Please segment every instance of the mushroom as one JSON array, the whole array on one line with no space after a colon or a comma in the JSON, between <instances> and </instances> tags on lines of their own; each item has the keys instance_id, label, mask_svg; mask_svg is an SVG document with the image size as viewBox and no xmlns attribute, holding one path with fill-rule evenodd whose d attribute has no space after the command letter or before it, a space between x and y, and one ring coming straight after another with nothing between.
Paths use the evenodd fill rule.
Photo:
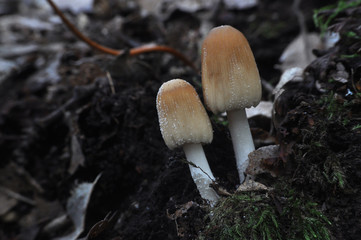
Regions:
<instances>
[{"instance_id":1,"label":"mushroom","mask_svg":"<svg viewBox=\"0 0 361 240\"><path fill-rule=\"evenodd\" d=\"M227 112L228 122L237 163L237 169L239 174L240 182L244 182L244 173L248 164L248 154L255 150L253 141L245 110L252 106L257 106L261 99L262 91L260 78L256 63L252 52L247 40L241 32L234 28L228 25L213 28L205 39L202 46L202 85L205 103L208 108L214 113Z\"/></svg>"},{"instance_id":2,"label":"mushroom","mask_svg":"<svg viewBox=\"0 0 361 240\"><path fill-rule=\"evenodd\" d=\"M179 79L175 79L167 82L163 83L158 92L157 97L157 109L161 133L167 147L172 150L178 147L183 147L187 160L192 164L189 164L191 175L202 198L208 201L213 207L219 197L210 185L215 179L212 173L203 150L202 144L210 143L213 138L213 133L211 124L207 114L194 88L186 81Z\"/></svg>"}]
</instances>

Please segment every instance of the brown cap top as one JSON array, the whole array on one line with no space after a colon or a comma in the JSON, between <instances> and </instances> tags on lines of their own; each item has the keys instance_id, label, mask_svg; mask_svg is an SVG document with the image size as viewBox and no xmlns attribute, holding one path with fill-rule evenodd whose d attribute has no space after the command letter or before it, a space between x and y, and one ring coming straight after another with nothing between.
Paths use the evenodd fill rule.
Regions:
<instances>
[{"instance_id":1,"label":"brown cap top","mask_svg":"<svg viewBox=\"0 0 361 240\"><path fill-rule=\"evenodd\" d=\"M259 103L262 93L260 78L257 66L252 52L247 40L241 32L234 28L228 25L213 28L205 39L202 46L202 84L205 103L210 110L215 113L233 110L255 106Z\"/></svg>"},{"instance_id":2,"label":"brown cap top","mask_svg":"<svg viewBox=\"0 0 361 240\"><path fill-rule=\"evenodd\" d=\"M213 133L211 124L207 114L194 88L186 81L179 79L175 79L164 83L160 88L157 95L157 109L161 132L164 140L169 149L173 149L181 146L187 143L210 143L213 138Z\"/></svg>"}]
</instances>

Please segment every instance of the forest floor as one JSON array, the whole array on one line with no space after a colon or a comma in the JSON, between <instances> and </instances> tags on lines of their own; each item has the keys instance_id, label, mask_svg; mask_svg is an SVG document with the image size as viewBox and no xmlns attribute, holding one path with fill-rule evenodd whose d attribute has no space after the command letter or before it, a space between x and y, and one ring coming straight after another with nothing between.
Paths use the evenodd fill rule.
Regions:
<instances>
[{"instance_id":1,"label":"forest floor","mask_svg":"<svg viewBox=\"0 0 361 240\"><path fill-rule=\"evenodd\" d=\"M76 7L72 10L62 9L65 14L83 34L98 43L116 49L130 49L144 44L155 43L173 47L189 58L200 69L200 45L211 27L227 24L239 29L247 38L253 51L262 80L263 92L262 101L273 103L273 110L269 108L249 119L256 148L277 146L277 156L255 159L250 170L261 187L238 191L239 181L230 137L225 116L209 113L214 131L214 141L203 147L217 182L217 188L223 198L212 209L202 200L192 179L182 149L171 151L165 145L160 132L155 101L158 90L162 83L178 77L190 82L202 98L200 73L170 54L155 52L131 56L126 53L116 57L94 50L73 35L44 1L16 2L0 7L0 122L0 239L14 240L73 239L217 239L360 239L361 233L361 52L361 12L360 1L335 3L331 7L322 9L324 1L305 0L297 7L297 1L256 1L254 6L238 6L236 1L165 1L131 1L97 1L85 10ZM302 73L290 76L282 94L276 98L274 90L282 74L293 67L300 67ZM326 37L327 28L340 38L330 46L318 36ZM289 44L299 36L299 42L289 47L288 54L282 55ZM317 38L305 44L302 39L313 39ZM315 19L313 12L321 8Z\"/></svg>"}]
</instances>

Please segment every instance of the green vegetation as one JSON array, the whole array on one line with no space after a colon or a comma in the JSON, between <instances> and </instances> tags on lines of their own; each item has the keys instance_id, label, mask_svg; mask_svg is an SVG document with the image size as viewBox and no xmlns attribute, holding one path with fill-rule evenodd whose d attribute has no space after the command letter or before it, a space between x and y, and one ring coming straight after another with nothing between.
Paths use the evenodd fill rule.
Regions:
<instances>
[{"instance_id":1,"label":"green vegetation","mask_svg":"<svg viewBox=\"0 0 361 240\"><path fill-rule=\"evenodd\" d=\"M316 10L314 10L313 19L316 27L320 28L322 36L327 30L333 20L344 10L348 8L359 6L361 4L361 0L352 1L348 1L340 0L338 3L326 6ZM325 14L324 13L330 10L333 12L329 15Z\"/></svg>"},{"instance_id":2,"label":"green vegetation","mask_svg":"<svg viewBox=\"0 0 361 240\"><path fill-rule=\"evenodd\" d=\"M348 58L352 58L361 57L361 55L357 54L348 54L350 55L346 54L341 55L339 56L344 59Z\"/></svg>"},{"instance_id":3,"label":"green vegetation","mask_svg":"<svg viewBox=\"0 0 361 240\"><path fill-rule=\"evenodd\" d=\"M345 100L341 100L338 102L336 97L333 91L332 90L329 94L325 95L322 96L318 101L319 107L323 110L323 114L325 114L327 119L330 120L332 119L336 121L340 120L345 121L349 120L343 116L347 111L347 107L351 105L350 101ZM342 114L339 113L344 113Z\"/></svg>"},{"instance_id":4,"label":"green vegetation","mask_svg":"<svg viewBox=\"0 0 361 240\"><path fill-rule=\"evenodd\" d=\"M290 196L287 200L287 203L284 209L282 214L287 220L292 222L287 232L289 235L286 239L304 239L308 240L313 239L330 239L330 235L327 226L331 225L331 222L323 215L321 211L317 209L317 204L313 202L309 201L305 201L304 198L297 197L294 191L291 191Z\"/></svg>"},{"instance_id":5,"label":"green vegetation","mask_svg":"<svg viewBox=\"0 0 361 240\"><path fill-rule=\"evenodd\" d=\"M228 120L224 117L219 114L214 114L211 116L211 120L215 122L217 124L223 125L224 126L228 126Z\"/></svg>"},{"instance_id":6,"label":"green vegetation","mask_svg":"<svg viewBox=\"0 0 361 240\"><path fill-rule=\"evenodd\" d=\"M332 185L336 186L341 189L345 188L346 181L346 177L344 171L341 166L339 159L334 155L329 155L323 165L323 170L322 174L326 179L328 184L332 186Z\"/></svg>"},{"instance_id":7,"label":"green vegetation","mask_svg":"<svg viewBox=\"0 0 361 240\"><path fill-rule=\"evenodd\" d=\"M347 184L345 170L341 162L341 158L330 144L332 138L332 131L343 131L351 127L350 123L349 110L352 106L350 101L342 100L337 100L333 92L321 97L316 103L316 109L321 109L313 114L309 113L314 122L312 126L305 126L300 129L300 141L294 147L294 164L295 162L294 182L295 186L300 186L309 185L308 193L318 193L316 194L338 191L343 192Z\"/></svg>"},{"instance_id":8,"label":"green vegetation","mask_svg":"<svg viewBox=\"0 0 361 240\"><path fill-rule=\"evenodd\" d=\"M293 109L293 114L286 124L288 136L284 138L284 149L289 155L286 164L290 164L292 170L267 183L274 188L269 191L256 191L236 193L229 197L222 199L206 218L208 223L197 240L219 239L224 240L289 240L327 240L331 239L330 229L339 229L340 221L336 220L336 224L332 225L326 215L333 219L340 217L339 213L328 206L337 206L340 196L351 196L354 192L352 179L349 174L353 164L344 152L351 151L348 141L360 132L361 126L355 119L353 113L359 109L359 99L361 95L350 77L345 84L337 81L329 74L326 79L322 79L329 93L308 98L300 105ZM344 10L361 5L361 0L349 1L341 0L337 3L314 11L314 21L316 26L320 28L323 35L337 17L343 17ZM341 58L343 62L356 61L361 55L353 52L344 51L338 54L336 61ZM346 29L341 35L349 41L357 41L361 38L356 31ZM325 213L319 206L324 203L329 207ZM221 119L213 119L219 124L227 124ZM344 84L343 88L339 87Z\"/></svg>"},{"instance_id":9,"label":"green vegetation","mask_svg":"<svg viewBox=\"0 0 361 240\"><path fill-rule=\"evenodd\" d=\"M350 38L360 39L361 37L357 35L358 34L353 31L348 31L346 34L347 37Z\"/></svg>"},{"instance_id":10,"label":"green vegetation","mask_svg":"<svg viewBox=\"0 0 361 240\"><path fill-rule=\"evenodd\" d=\"M361 124L358 124L354 126L352 128L353 131L361 128Z\"/></svg>"},{"instance_id":11,"label":"green vegetation","mask_svg":"<svg viewBox=\"0 0 361 240\"><path fill-rule=\"evenodd\" d=\"M297 140L293 147L292 164L292 170L289 174L278 178L273 185L274 190L263 192L258 191L237 193L221 200L208 216L208 223L197 240L215 239L232 240L261 240L309 240L313 239L324 240L331 239L330 231L331 223L319 207L319 203L331 201L339 194L348 192L350 187L346 177L345 164L342 160L342 154L338 152L343 146L338 146L339 150L335 150L330 144L334 141L333 136L333 131L347 131L353 129L360 129L361 125L353 123L349 113L353 107L353 102L331 92L310 103L311 109L306 106L298 110L304 117L299 119L295 110L295 123L297 127Z\"/></svg>"},{"instance_id":12,"label":"green vegetation","mask_svg":"<svg viewBox=\"0 0 361 240\"><path fill-rule=\"evenodd\" d=\"M327 227L331 224L328 220L317 207L317 204L310 201L306 201L298 196L295 191L291 191L280 199L276 208L275 199L271 198L269 194L275 193L267 193L245 192L235 194L222 200L211 213L209 217L210 220L208 225L199 239L242 240L289 240L314 239L327 240L331 238Z\"/></svg>"}]
</instances>

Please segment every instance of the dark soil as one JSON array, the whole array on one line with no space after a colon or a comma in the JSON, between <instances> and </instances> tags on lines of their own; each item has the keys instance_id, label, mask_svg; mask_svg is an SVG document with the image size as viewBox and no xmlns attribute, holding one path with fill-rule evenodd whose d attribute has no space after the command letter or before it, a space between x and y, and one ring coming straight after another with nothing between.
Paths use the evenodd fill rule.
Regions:
<instances>
[{"instance_id":1,"label":"dark soil","mask_svg":"<svg viewBox=\"0 0 361 240\"><path fill-rule=\"evenodd\" d=\"M0 210L0 239L50 239L61 236L74 230L70 218L55 228L48 227L51 221L67 214L67 203L78 184L93 181L101 174L99 180L95 185L86 209L84 230L80 237L91 239L196 239L211 220L208 216L210 209L200 196L190 174L182 149L170 151L164 143L159 128L155 100L159 88L163 82L176 78L188 80L201 96L200 75L175 58L163 53L149 53L134 57L124 55L115 57L100 53L83 44L60 23L52 23L52 28L35 28L14 24L7 31L16 40L11 44L2 38L1 43L14 54L8 54L1 48L0 57L15 64L14 70L0 82L0 176L1 192L9 194L9 190L26 198L12 197L17 201L4 212ZM305 69L303 82L286 84L286 90L276 102L274 119L257 118L249 119L257 149L264 145L281 144L280 157L267 166L278 172L278 177L271 177L267 171L255 179L260 182L273 187L284 181L302 196L317 203L332 224L329 228L331 239L360 239L361 233L361 131L360 36L360 8L343 11L330 25L341 34L341 40L331 49L313 52L319 57ZM142 7L110 2L114 7L87 13L89 23L81 30L90 38L104 45L119 49L129 48L151 42L172 46L190 58L196 65L200 66L199 44L204 37L201 29L204 24L218 25L229 24L241 30L247 38L254 53L261 77L265 84L276 85L282 72L275 68L284 49L300 32L299 23L290 1L260 1L257 6L242 10L229 10L222 3L211 9L187 12L179 8L162 15L141 15ZM239 181L235 165L232 144L227 128L210 113L215 137L211 144L204 147L209 162L220 187L233 194ZM0 18L12 16L36 16L46 23L54 15L50 10L28 5L28 9L12 10ZM318 31L312 21L313 10L324 6L324 1L303 1L300 8L305 18L305 23L309 31ZM344 82L331 80L340 62L349 75ZM91 230L94 225L105 218L108 213L115 213L114 218L99 231ZM34 43L35 50L15 54L18 47ZM273 100L271 91L264 85L263 100ZM79 21L80 14L66 12L72 22ZM0 205L8 206L10 200L0 198ZM114 93L109 82L108 72L111 76ZM354 32L357 36L350 37L348 32ZM121 23L116 22L116 17L121 17Z\"/></svg>"}]
</instances>

